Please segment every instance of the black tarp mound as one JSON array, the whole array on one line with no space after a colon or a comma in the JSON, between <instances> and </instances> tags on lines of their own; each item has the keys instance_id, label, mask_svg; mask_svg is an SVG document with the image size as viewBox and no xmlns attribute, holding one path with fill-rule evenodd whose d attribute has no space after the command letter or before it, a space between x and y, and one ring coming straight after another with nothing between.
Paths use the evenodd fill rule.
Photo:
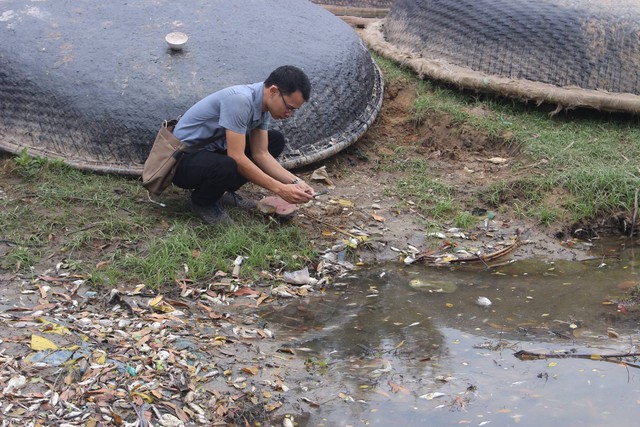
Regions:
<instances>
[{"instance_id":1,"label":"black tarp mound","mask_svg":"<svg viewBox=\"0 0 640 427\"><path fill-rule=\"evenodd\" d=\"M640 2L628 0L595 0L587 2L578 0L396 0L386 18L367 28L363 36L371 48L413 69L419 74L474 90L497 93L519 98L553 103L566 108L585 106L606 110L640 113Z\"/></svg>"},{"instance_id":2,"label":"black tarp mound","mask_svg":"<svg viewBox=\"0 0 640 427\"><path fill-rule=\"evenodd\" d=\"M0 149L16 153L26 148L29 155L62 159L73 167L104 172L139 174L156 132L163 120L176 117L205 95L229 85L262 81L278 66L288 64L299 66L308 73L313 87L311 100L291 119L275 123L285 134L288 146L281 163L290 169L329 157L357 140L374 120L381 107L383 87L381 75L360 38L347 24L322 8L304 0L246 0L241 2L212 0L153 0L97 2L92 0L59 1L55 0L28 1L4 0L0 5ZM171 51L165 41L165 36L174 30L186 33L190 38L182 51Z\"/></svg>"}]
</instances>

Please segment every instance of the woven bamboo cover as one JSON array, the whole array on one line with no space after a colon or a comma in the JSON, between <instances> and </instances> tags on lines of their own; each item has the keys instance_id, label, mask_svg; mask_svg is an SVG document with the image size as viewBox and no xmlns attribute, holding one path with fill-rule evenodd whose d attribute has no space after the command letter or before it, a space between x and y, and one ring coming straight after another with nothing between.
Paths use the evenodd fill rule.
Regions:
<instances>
[{"instance_id":1,"label":"woven bamboo cover","mask_svg":"<svg viewBox=\"0 0 640 427\"><path fill-rule=\"evenodd\" d=\"M413 0L396 0L380 29L384 40L379 43L371 43L377 50L386 42L387 54L395 57L423 74L475 89L499 92L519 97L554 102L567 107L585 105L604 109L640 112L640 104L637 97L640 93L640 2L627 0ZM541 83L536 89L531 83Z\"/></svg>"},{"instance_id":2,"label":"woven bamboo cover","mask_svg":"<svg viewBox=\"0 0 640 427\"><path fill-rule=\"evenodd\" d=\"M311 98L292 119L274 123L284 133L288 143L281 162L289 168L321 160L350 145L362 135L378 114L382 102L383 82L379 71L361 40L347 24L319 6L303 0L263 0L223 1L199 0L143 0L116 2L40 0L34 1L5 0L0 2L0 148L14 154L26 148L30 155L58 158L75 167L112 173L139 174L162 120L177 117L205 95L230 85L262 81L278 66L288 64L299 66L307 72L313 85ZM165 35L173 31L182 31L190 37L183 51L171 51L165 41Z\"/></svg>"},{"instance_id":3,"label":"woven bamboo cover","mask_svg":"<svg viewBox=\"0 0 640 427\"><path fill-rule=\"evenodd\" d=\"M394 2L394 0L313 0L313 3L330 6L337 6L355 8L365 8L386 9L390 8Z\"/></svg>"}]
</instances>

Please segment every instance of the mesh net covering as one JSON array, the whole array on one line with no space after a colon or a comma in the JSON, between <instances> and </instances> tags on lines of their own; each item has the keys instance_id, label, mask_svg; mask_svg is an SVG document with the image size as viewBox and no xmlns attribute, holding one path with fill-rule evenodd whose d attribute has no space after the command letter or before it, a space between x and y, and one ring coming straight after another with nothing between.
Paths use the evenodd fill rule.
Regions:
<instances>
[{"instance_id":1,"label":"mesh net covering","mask_svg":"<svg viewBox=\"0 0 640 427\"><path fill-rule=\"evenodd\" d=\"M112 173L139 175L156 133L163 120L177 117L207 94L231 85L263 81L272 70L283 64L292 64L304 69L312 83L311 99L290 120L274 121L274 127L283 131L288 145L280 161L288 168L305 165L331 156L354 142L366 131L377 115L382 104L383 80L378 69L358 35L343 21L313 3L297 0L246 0L242 2L199 0L145 0L118 3L81 0L70 2L43 0L36 2L4 0L0 5L0 150L16 153L26 148L29 155L61 159L74 167ZM172 51L165 42L165 35L173 31L184 31L190 38L182 51Z\"/></svg>"},{"instance_id":2,"label":"mesh net covering","mask_svg":"<svg viewBox=\"0 0 640 427\"><path fill-rule=\"evenodd\" d=\"M563 107L588 106L606 110L640 113L640 2L627 0L616 1L600 0L586 2L579 0L396 0L385 20L369 27L363 37L373 49L411 67L421 75L443 80L466 88L555 103Z\"/></svg>"}]
</instances>

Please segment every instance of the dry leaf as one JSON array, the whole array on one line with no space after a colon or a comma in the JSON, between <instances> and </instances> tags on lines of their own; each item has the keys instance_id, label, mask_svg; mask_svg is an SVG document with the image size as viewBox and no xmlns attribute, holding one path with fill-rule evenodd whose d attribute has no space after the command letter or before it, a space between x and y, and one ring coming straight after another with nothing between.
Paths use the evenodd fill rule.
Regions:
<instances>
[{"instance_id":1,"label":"dry leaf","mask_svg":"<svg viewBox=\"0 0 640 427\"><path fill-rule=\"evenodd\" d=\"M31 349L35 351L48 350L56 350L59 348L56 344L49 340L43 337L34 334L31 337Z\"/></svg>"},{"instance_id":2,"label":"dry leaf","mask_svg":"<svg viewBox=\"0 0 640 427\"><path fill-rule=\"evenodd\" d=\"M175 308L165 301L163 301L163 295L159 295L149 301L148 305L155 311L164 312L162 313L167 313L175 311Z\"/></svg>"},{"instance_id":3,"label":"dry leaf","mask_svg":"<svg viewBox=\"0 0 640 427\"><path fill-rule=\"evenodd\" d=\"M282 406L282 402L279 401L265 405L265 409L267 412L271 412L281 407Z\"/></svg>"},{"instance_id":4,"label":"dry leaf","mask_svg":"<svg viewBox=\"0 0 640 427\"><path fill-rule=\"evenodd\" d=\"M311 176L311 180L318 181L322 181L331 189L335 188L335 186L331 180L329 179L328 174L326 170L326 166L322 166L314 171Z\"/></svg>"},{"instance_id":5,"label":"dry leaf","mask_svg":"<svg viewBox=\"0 0 640 427\"><path fill-rule=\"evenodd\" d=\"M242 368L242 372L252 375L256 376L259 372L259 368L255 366L251 366L249 367L244 367Z\"/></svg>"},{"instance_id":6,"label":"dry leaf","mask_svg":"<svg viewBox=\"0 0 640 427\"><path fill-rule=\"evenodd\" d=\"M232 294L236 296L247 295L257 295L261 293L246 286L245 286L241 288L240 288Z\"/></svg>"},{"instance_id":7,"label":"dry leaf","mask_svg":"<svg viewBox=\"0 0 640 427\"><path fill-rule=\"evenodd\" d=\"M174 411L176 415L181 421L185 423L189 421L189 417L188 416L181 408L174 404L170 402L165 402L162 403L162 404L169 407L174 410Z\"/></svg>"},{"instance_id":8,"label":"dry leaf","mask_svg":"<svg viewBox=\"0 0 640 427\"><path fill-rule=\"evenodd\" d=\"M409 390L406 388L394 383L390 381L388 381L388 385L391 387L391 391L394 393L399 393L399 392L403 394L409 394Z\"/></svg>"},{"instance_id":9,"label":"dry leaf","mask_svg":"<svg viewBox=\"0 0 640 427\"><path fill-rule=\"evenodd\" d=\"M66 327L56 323L51 322L44 318L38 318L37 320L43 324L42 329L44 331L58 334L62 335L71 334L70 330Z\"/></svg>"},{"instance_id":10,"label":"dry leaf","mask_svg":"<svg viewBox=\"0 0 640 427\"><path fill-rule=\"evenodd\" d=\"M260 305L263 302L268 298L268 296L267 294L263 292L259 297L256 302L256 305Z\"/></svg>"},{"instance_id":11,"label":"dry leaf","mask_svg":"<svg viewBox=\"0 0 640 427\"><path fill-rule=\"evenodd\" d=\"M38 285L38 288L40 292L41 298L43 299L47 297L47 293L50 288L49 286L42 286Z\"/></svg>"},{"instance_id":12,"label":"dry leaf","mask_svg":"<svg viewBox=\"0 0 640 427\"><path fill-rule=\"evenodd\" d=\"M307 403L312 407L318 408L321 405L317 402L313 401L308 398L305 397L301 397L301 400Z\"/></svg>"},{"instance_id":13,"label":"dry leaf","mask_svg":"<svg viewBox=\"0 0 640 427\"><path fill-rule=\"evenodd\" d=\"M101 261L96 264L96 270L101 271L105 270L110 263L111 262L105 261Z\"/></svg>"},{"instance_id":14,"label":"dry leaf","mask_svg":"<svg viewBox=\"0 0 640 427\"><path fill-rule=\"evenodd\" d=\"M371 215L374 220L380 222L385 222L385 218L375 213L372 213Z\"/></svg>"}]
</instances>

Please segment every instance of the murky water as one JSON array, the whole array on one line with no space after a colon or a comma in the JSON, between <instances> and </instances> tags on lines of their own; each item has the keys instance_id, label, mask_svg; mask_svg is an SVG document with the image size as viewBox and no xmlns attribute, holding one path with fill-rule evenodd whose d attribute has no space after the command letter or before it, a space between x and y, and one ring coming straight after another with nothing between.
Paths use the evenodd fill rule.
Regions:
<instances>
[{"instance_id":1,"label":"murky water","mask_svg":"<svg viewBox=\"0 0 640 427\"><path fill-rule=\"evenodd\" d=\"M617 259L604 258L581 262L550 262L531 260L488 270L482 266L463 266L449 271L420 266L401 267L395 264L357 272L357 276L345 280L347 286L306 302L297 302L263 313L264 317L287 332L298 355L308 360L309 376L295 391L306 398L300 407L311 414L307 425L344 426L376 425L431 426L462 425L531 426L636 426L640 415L640 365L633 357L626 358L627 365L573 357L523 361L513 355L520 350L549 354L594 355L638 353L640 315L630 306L625 314L608 301L628 293L625 288L640 281L638 265L633 250L627 250ZM477 305L478 296L487 298L493 303L489 308Z\"/></svg>"}]
</instances>

